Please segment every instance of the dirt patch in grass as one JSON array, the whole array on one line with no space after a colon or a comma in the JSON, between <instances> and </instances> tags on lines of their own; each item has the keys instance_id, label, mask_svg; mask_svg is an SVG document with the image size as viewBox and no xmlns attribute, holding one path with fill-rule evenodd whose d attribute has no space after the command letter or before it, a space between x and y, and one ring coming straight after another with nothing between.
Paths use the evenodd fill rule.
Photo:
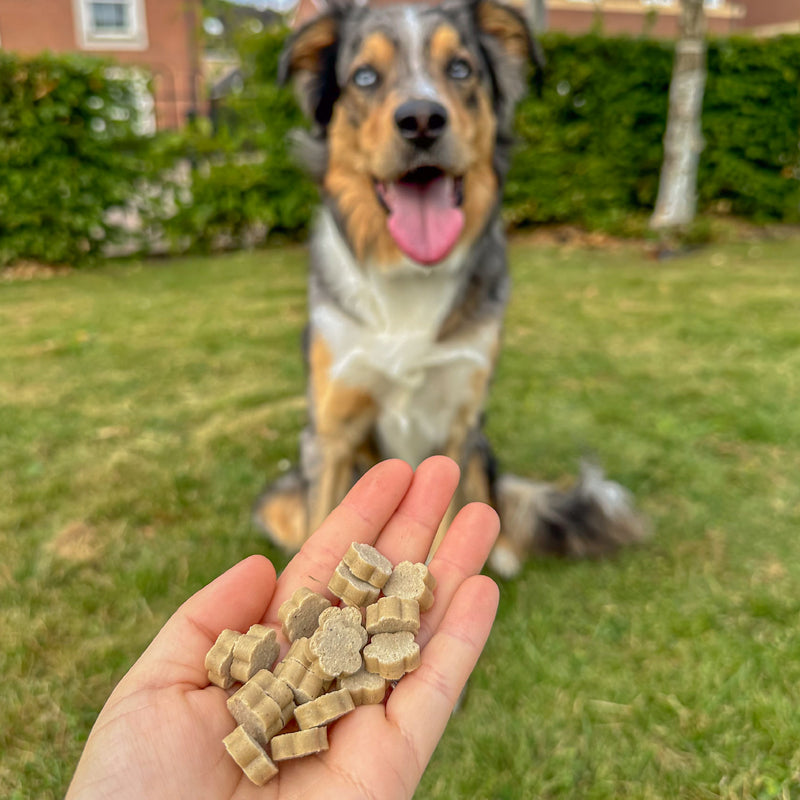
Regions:
<instances>
[{"instance_id":1,"label":"dirt patch in grass","mask_svg":"<svg viewBox=\"0 0 800 800\"><path fill-rule=\"evenodd\" d=\"M47 265L36 262L26 262L28 261L5 267L0 272L0 281L7 283L24 281L43 280L50 279L54 277L60 277L73 273L72 268L65 266L57 266Z\"/></svg>"},{"instance_id":2,"label":"dirt patch in grass","mask_svg":"<svg viewBox=\"0 0 800 800\"><path fill-rule=\"evenodd\" d=\"M84 521L72 521L56 534L47 544L47 549L52 553L62 559L73 562L87 562L92 560L100 553L100 546L95 528Z\"/></svg>"}]
</instances>

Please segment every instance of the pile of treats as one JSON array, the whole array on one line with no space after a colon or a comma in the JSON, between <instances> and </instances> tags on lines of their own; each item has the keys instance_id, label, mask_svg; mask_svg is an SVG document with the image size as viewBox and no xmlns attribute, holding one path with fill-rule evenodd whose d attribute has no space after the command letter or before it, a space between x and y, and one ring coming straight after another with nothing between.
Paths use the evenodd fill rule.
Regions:
<instances>
[{"instance_id":1,"label":"pile of treats","mask_svg":"<svg viewBox=\"0 0 800 800\"><path fill-rule=\"evenodd\" d=\"M278 610L282 631L291 644L286 656L272 668L280 652L275 629L255 624L245 634L226 629L220 635L204 660L210 682L227 690L239 681L243 684L226 702L238 727L223 740L229 754L254 784L263 785L279 772L275 763L328 750L327 726L359 705L382 702L389 684L420 665L420 650L415 638L420 628L420 614L432 606L435 581L424 564L405 561L392 568L391 562L370 545L353 542L333 574L327 588L344 602L341 607L333 606L327 598L302 586Z\"/></svg>"}]
</instances>

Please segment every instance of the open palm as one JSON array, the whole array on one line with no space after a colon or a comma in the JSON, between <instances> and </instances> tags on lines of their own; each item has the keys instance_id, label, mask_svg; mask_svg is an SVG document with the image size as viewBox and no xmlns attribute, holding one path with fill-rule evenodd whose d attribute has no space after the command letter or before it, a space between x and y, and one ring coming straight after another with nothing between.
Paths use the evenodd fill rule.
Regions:
<instances>
[{"instance_id":1,"label":"open palm","mask_svg":"<svg viewBox=\"0 0 800 800\"><path fill-rule=\"evenodd\" d=\"M330 732L328 752L280 764L279 774L263 787L253 786L225 751L222 740L236 726L226 707L227 692L209 684L204 666L205 655L223 629L245 630L257 621L278 628L277 609L301 584L321 592L352 540L373 544L393 562L424 560L458 482L458 469L450 459L434 456L413 472L403 461L383 461L364 476L277 578L271 562L255 555L236 565L182 605L115 689L97 719L69 789L66 800L81 798L254 798L410 798L447 724L451 711L487 639L497 609L497 586L479 573L498 532L497 514L485 505L472 504L460 511L429 566L437 582L434 607L424 614L417 639L422 650L421 666L401 680L384 704L361 706L335 723Z\"/></svg>"}]
</instances>

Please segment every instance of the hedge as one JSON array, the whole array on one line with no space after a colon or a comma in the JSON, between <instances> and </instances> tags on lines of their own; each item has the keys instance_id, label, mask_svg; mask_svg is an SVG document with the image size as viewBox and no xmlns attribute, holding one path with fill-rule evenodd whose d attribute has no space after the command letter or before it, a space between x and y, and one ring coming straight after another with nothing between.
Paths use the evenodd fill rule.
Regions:
<instances>
[{"instance_id":1,"label":"hedge","mask_svg":"<svg viewBox=\"0 0 800 800\"><path fill-rule=\"evenodd\" d=\"M717 41L710 49L708 85L704 103L703 124L706 146L700 166L699 191L701 202L706 209L722 201L733 213L759 221L775 220L796 222L800 217L800 151L797 146L800 127L800 36L785 36L766 40L733 39Z\"/></svg>"},{"instance_id":2,"label":"hedge","mask_svg":"<svg viewBox=\"0 0 800 800\"><path fill-rule=\"evenodd\" d=\"M653 206L657 190L673 51L669 43L644 39L606 38L593 34L574 38L552 34L542 38L548 64L540 98L532 91L519 106L517 120L518 143L506 189L507 214L512 224L575 222L592 227L619 227L631 211Z\"/></svg>"},{"instance_id":3,"label":"hedge","mask_svg":"<svg viewBox=\"0 0 800 800\"><path fill-rule=\"evenodd\" d=\"M180 204L177 213L164 222L165 233L174 241L200 249L210 249L224 242L233 246L258 238L282 234L297 236L305 232L317 201L316 189L290 154L288 131L304 123L290 90L276 85L277 61L287 33L281 29L243 37L239 47L246 78L242 92L229 96L220 109L213 132L209 120L203 120L173 141L173 157L189 156L194 164L191 198Z\"/></svg>"},{"instance_id":4,"label":"hedge","mask_svg":"<svg viewBox=\"0 0 800 800\"><path fill-rule=\"evenodd\" d=\"M662 156L672 61L672 43L654 40L592 35L573 37L551 34L542 39L549 62L541 99L532 94L520 105L518 120L519 143L505 195L510 220L516 224L566 222L623 231L630 212L650 212L655 202ZM797 222L800 218L800 36L787 36L765 40L742 37L709 41L708 72L703 114L704 150L701 157L698 185L700 211L723 210L757 221Z\"/></svg>"},{"instance_id":5,"label":"hedge","mask_svg":"<svg viewBox=\"0 0 800 800\"><path fill-rule=\"evenodd\" d=\"M140 118L134 86L107 63L87 57L43 55L25 60L0 50L0 266L23 258L52 263L78 263L93 259L121 232L105 220L105 209L125 203L134 193L145 168L148 141L136 133Z\"/></svg>"},{"instance_id":6,"label":"hedge","mask_svg":"<svg viewBox=\"0 0 800 800\"><path fill-rule=\"evenodd\" d=\"M75 263L93 258L122 233L104 213L113 206L136 204L143 218L143 232L170 242L173 249L235 246L279 235L297 237L306 231L316 203L316 189L289 155L288 130L303 123L289 88L276 87L277 62L287 32L268 30L239 40L244 76L242 91L228 98L217 114L215 130L205 119L184 132L135 137L136 104L130 84L111 77L106 63L85 58L44 56L26 61L0 51L0 265L19 259ZM541 94L533 88L518 110L518 141L505 192L507 221L513 226L564 222L621 233L638 228L656 200L672 62L672 44L655 39L549 34L541 40L549 61ZM735 38L710 41L703 124L706 145L700 162L699 211L725 211L758 222L800 222L800 36L765 39ZM191 159L191 189L172 180L176 162Z\"/></svg>"},{"instance_id":7,"label":"hedge","mask_svg":"<svg viewBox=\"0 0 800 800\"><path fill-rule=\"evenodd\" d=\"M662 158L673 53L672 42L643 38L548 34L541 40L549 61L541 94L534 87L518 109L516 150L505 190L505 212L511 226L567 222L623 234L631 229L630 218L650 213L655 202ZM706 145L701 160L699 180L699 211L725 211L759 222L800 222L800 36L786 36L763 41L744 37L709 41L708 74L703 121ZM226 168L199 177L199 194L210 199L237 193L229 171L236 140L269 153L257 177L244 169L243 207L255 191L263 205L259 215L280 230L297 233L305 230L314 198L310 183L290 160L285 143L289 129L301 123L289 91L274 87L278 56L286 34L274 31L249 38L244 49L247 74L243 92L230 103Z\"/></svg>"}]
</instances>

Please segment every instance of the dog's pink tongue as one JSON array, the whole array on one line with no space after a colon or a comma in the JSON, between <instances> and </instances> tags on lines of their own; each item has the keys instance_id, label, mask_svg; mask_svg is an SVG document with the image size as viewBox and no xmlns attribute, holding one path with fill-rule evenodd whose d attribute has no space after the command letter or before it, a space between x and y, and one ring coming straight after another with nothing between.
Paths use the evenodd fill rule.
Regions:
<instances>
[{"instance_id":1,"label":"dog's pink tongue","mask_svg":"<svg viewBox=\"0 0 800 800\"><path fill-rule=\"evenodd\" d=\"M464 226L464 213L456 206L453 179L442 175L426 183L392 183L386 187L383 197L390 210L388 229L399 248L412 259L426 265L433 264L443 259L453 248Z\"/></svg>"}]
</instances>

